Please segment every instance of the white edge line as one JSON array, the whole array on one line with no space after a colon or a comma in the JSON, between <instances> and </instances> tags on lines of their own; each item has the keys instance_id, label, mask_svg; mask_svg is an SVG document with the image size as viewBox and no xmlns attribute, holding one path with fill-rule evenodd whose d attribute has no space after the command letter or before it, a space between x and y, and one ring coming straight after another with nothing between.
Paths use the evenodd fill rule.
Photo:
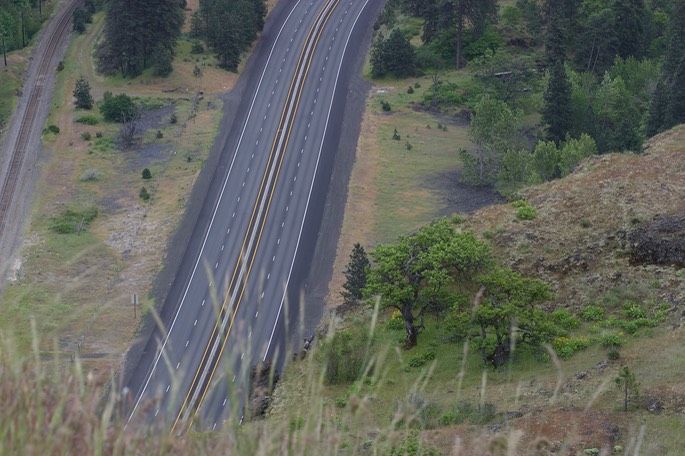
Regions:
<instances>
[{"instance_id":1,"label":"white edge line","mask_svg":"<svg viewBox=\"0 0 685 456\"><path fill-rule=\"evenodd\" d=\"M342 64L346 55L347 48L353 32L360 17L364 11L370 0L366 0L362 8L355 19L346 41L338 69L329 107L327 118L316 163L313 177L299 233L295 249L295 253L292 260L287 280L284 286L284 291L274 325L272 329L268 344L264 354L263 361L266 361L275 332L286 296L288 287L298 250L312 192L317 173L324 142L325 140L331 113L336 92Z\"/></svg>"},{"instance_id":2,"label":"white edge line","mask_svg":"<svg viewBox=\"0 0 685 456\"><path fill-rule=\"evenodd\" d=\"M271 58L281 35L285 27L293 13L302 0L298 0L286 18L275 39L266 62L247 115L232 161L225 179L211 219L203 241L201 249L182 298L181 302L173 320L163 344L137 400L124 428L124 430L133 417L149 384L163 353L181 310L197 269L220 204L231 172L246 129L257 97Z\"/></svg>"}]
</instances>

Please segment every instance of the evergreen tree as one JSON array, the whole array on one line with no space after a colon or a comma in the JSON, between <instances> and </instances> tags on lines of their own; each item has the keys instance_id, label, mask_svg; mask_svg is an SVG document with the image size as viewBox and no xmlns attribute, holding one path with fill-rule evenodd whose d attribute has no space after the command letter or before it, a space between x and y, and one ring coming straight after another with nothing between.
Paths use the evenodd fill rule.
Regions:
<instances>
[{"instance_id":1,"label":"evergreen tree","mask_svg":"<svg viewBox=\"0 0 685 456\"><path fill-rule=\"evenodd\" d=\"M76 108L84 109L88 110L92 108L93 104L93 99L90 92L90 86L88 81L82 76L76 81L75 88L73 92L73 95L75 99L75 104Z\"/></svg>"},{"instance_id":2,"label":"evergreen tree","mask_svg":"<svg viewBox=\"0 0 685 456\"><path fill-rule=\"evenodd\" d=\"M651 137L660 132L661 132L665 123L666 112L668 105L668 99L665 85L661 79L657 83L650 106L647 118L645 130L647 137Z\"/></svg>"},{"instance_id":3,"label":"evergreen tree","mask_svg":"<svg viewBox=\"0 0 685 456\"><path fill-rule=\"evenodd\" d=\"M347 280L343 285L344 290L341 294L345 302L359 302L363 297L362 292L366 285L368 271L370 267L370 263L367 255L360 243L355 243L351 254L349 263L343 272Z\"/></svg>"},{"instance_id":4,"label":"evergreen tree","mask_svg":"<svg viewBox=\"0 0 685 456\"><path fill-rule=\"evenodd\" d=\"M639 384L636 379L635 374L630 370L628 366L623 366L617 377L615 378L615 382L618 388L622 390L624 406L624 412L628 412L629 399L639 397Z\"/></svg>"},{"instance_id":5,"label":"evergreen tree","mask_svg":"<svg viewBox=\"0 0 685 456\"><path fill-rule=\"evenodd\" d=\"M643 0L612 0L611 8L614 18L614 29L608 33L616 36L617 52L620 57L625 58L632 56L640 58L643 54L643 50L647 47L644 42L645 38L645 26L647 15L647 11Z\"/></svg>"},{"instance_id":6,"label":"evergreen tree","mask_svg":"<svg viewBox=\"0 0 685 456\"><path fill-rule=\"evenodd\" d=\"M408 40L399 29L394 29L388 38L384 40L381 35L375 40L371 53L371 57L372 73L373 77L381 77L389 74L399 78L411 75L414 71L414 64L415 56L413 47Z\"/></svg>"},{"instance_id":7,"label":"evergreen tree","mask_svg":"<svg viewBox=\"0 0 685 456\"><path fill-rule=\"evenodd\" d=\"M544 94L544 105L542 111L542 120L547 126L547 138L552 141L558 144L564 140L571 127L572 122L571 99L571 87L567 77L565 68L562 62L557 60L552 68L548 85Z\"/></svg>"}]
</instances>

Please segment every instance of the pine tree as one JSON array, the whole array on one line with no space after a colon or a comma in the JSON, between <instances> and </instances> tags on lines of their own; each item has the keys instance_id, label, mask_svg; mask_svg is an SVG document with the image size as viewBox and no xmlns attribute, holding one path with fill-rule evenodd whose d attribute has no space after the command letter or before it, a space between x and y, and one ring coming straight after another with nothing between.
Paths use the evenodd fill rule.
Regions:
<instances>
[{"instance_id":1,"label":"pine tree","mask_svg":"<svg viewBox=\"0 0 685 456\"><path fill-rule=\"evenodd\" d=\"M558 144L564 140L572 124L571 97L571 88L563 62L558 59L552 68L549 82L544 94L544 105L542 111L542 120L547 126L547 138L552 141Z\"/></svg>"},{"instance_id":2,"label":"pine tree","mask_svg":"<svg viewBox=\"0 0 685 456\"><path fill-rule=\"evenodd\" d=\"M624 402L624 412L628 412L628 406L630 397L636 398L639 397L639 384L636 380L635 375L627 366L624 366L617 377L615 378L615 382L618 388L622 389Z\"/></svg>"},{"instance_id":3,"label":"pine tree","mask_svg":"<svg viewBox=\"0 0 685 456\"><path fill-rule=\"evenodd\" d=\"M82 76L76 81L76 84L73 94L75 100L75 104L76 108L85 109L90 110L93 106L93 99L90 92L90 86L88 81Z\"/></svg>"},{"instance_id":4,"label":"pine tree","mask_svg":"<svg viewBox=\"0 0 685 456\"><path fill-rule=\"evenodd\" d=\"M665 123L665 115L668 104L668 100L665 86L662 80L659 80L654 91L652 98L646 123L645 132L648 138L662 131Z\"/></svg>"},{"instance_id":5,"label":"pine tree","mask_svg":"<svg viewBox=\"0 0 685 456\"><path fill-rule=\"evenodd\" d=\"M346 282L342 286L346 290L340 293L346 303L352 303L357 302L362 299L362 291L366 285L368 271L370 267L370 263L367 255L360 243L355 243L353 250L350 256L350 260L346 268L343 272L346 278Z\"/></svg>"}]
</instances>

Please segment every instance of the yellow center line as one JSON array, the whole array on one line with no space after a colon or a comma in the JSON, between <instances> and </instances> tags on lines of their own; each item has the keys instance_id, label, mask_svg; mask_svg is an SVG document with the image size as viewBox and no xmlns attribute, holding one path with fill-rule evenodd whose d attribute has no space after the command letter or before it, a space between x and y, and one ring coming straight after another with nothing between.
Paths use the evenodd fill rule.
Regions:
<instances>
[{"instance_id":1,"label":"yellow center line","mask_svg":"<svg viewBox=\"0 0 685 456\"><path fill-rule=\"evenodd\" d=\"M281 131L291 97L297 76L297 71L293 77L290 84L285 104L280 117L277 131L271 149L266 169L261 182L257 198L254 205L246 233L241 246L238 260L235 267L224 299L211 335L202 357L199 365L187 394L174 422L171 431L172 434L181 417L191 395L196 386L200 371L203 369L207 355L216 335L221 323L223 313L226 309L233 286L243 257L245 253L245 246L249 237L258 207L264 191L266 179L268 175L269 165L272 161L278 141L278 132ZM297 62L296 68L300 68L302 64L308 43L321 17L329 5L325 5L318 14L306 37L304 45ZM220 358L231 330L239 306L245 289L245 285L243 285L232 316L230 325L226 334L219 357ZM259 240L252 251L248 272L243 282L245 284L249 275L255 256ZM283 159L283 153L278 166L276 177L270 193L269 206L273 195L273 191ZM268 211L268 207L262 219L260 230L259 239L261 239L261 233L263 229ZM203 391L202 397L195 411L194 417L204 398L207 388ZM216 368L217 362L214 367L207 385L209 385L212 377ZM307 72L311 63L311 58L307 67ZM316 39L317 44L320 36L320 32ZM292 127L292 123L288 134L288 138ZM330 15L330 11L326 21L327 22ZM300 93L297 103L299 105L299 99Z\"/></svg>"},{"instance_id":2,"label":"yellow center line","mask_svg":"<svg viewBox=\"0 0 685 456\"><path fill-rule=\"evenodd\" d=\"M269 199L264 216L261 221L258 238L253 252L255 253L259 245L274 192L287 147L294 124L291 120L281 156L276 172L276 176L271 190L269 194ZM231 319L228 330L226 334L217 360L221 359L224 350L227 344L228 338L246 287L243 286ZM310 55L312 55L317 46L323 30L333 12L340 0L335 0L335 3L329 11L327 16L324 21L316 38ZM214 374L219 364L218 361L214 365L207 384L207 388L205 388L196 408L193 418L196 416L203 402ZM313 59L310 58L305 69L302 81L301 87L303 86L308 74ZM252 269L256 255L253 254L244 281L246 284ZM297 112L303 91L301 89L298 94L293 113ZM192 420L190 420L189 427L192 426ZM294 114L291 119L294 119Z\"/></svg>"}]
</instances>

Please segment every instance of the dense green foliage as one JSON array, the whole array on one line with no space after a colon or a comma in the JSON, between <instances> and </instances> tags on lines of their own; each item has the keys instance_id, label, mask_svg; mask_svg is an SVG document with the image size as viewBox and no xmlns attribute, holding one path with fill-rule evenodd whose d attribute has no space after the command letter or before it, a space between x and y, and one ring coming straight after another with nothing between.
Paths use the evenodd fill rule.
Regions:
<instances>
[{"instance_id":1,"label":"dense green foliage","mask_svg":"<svg viewBox=\"0 0 685 456\"><path fill-rule=\"evenodd\" d=\"M399 29L393 29L391 33L387 39L380 35L375 39L371 51L371 57L372 75L375 77L381 77L389 74L398 78L409 76L413 73L415 56L413 48L407 39Z\"/></svg>"},{"instance_id":2,"label":"dense green foliage","mask_svg":"<svg viewBox=\"0 0 685 456\"><path fill-rule=\"evenodd\" d=\"M75 99L75 107L88 110L93 107L93 99L90 92L90 85L88 81L82 76L76 81L75 88L73 92L73 95Z\"/></svg>"},{"instance_id":3,"label":"dense green foliage","mask_svg":"<svg viewBox=\"0 0 685 456\"><path fill-rule=\"evenodd\" d=\"M410 348L416 345L419 330L423 323L423 317L426 312L439 312L448 308L456 299L451 286L457 278L468 281L492 262L489 246L475 238L473 234L468 232L457 232L447 220L443 219L423 227L415 233L407 236L400 236L396 244L379 244L370 254L376 266L369 271L365 293L369 297L380 296L381 308L394 308L400 311L405 322L406 336L405 347ZM419 325L415 324L418 317Z\"/></svg>"},{"instance_id":4,"label":"dense green foliage","mask_svg":"<svg viewBox=\"0 0 685 456\"><path fill-rule=\"evenodd\" d=\"M258 33L263 29L266 12L265 0L200 0L198 11L192 17L192 35L204 40L208 46L217 56L220 66L231 71L237 71L240 60L241 54L248 49Z\"/></svg>"},{"instance_id":5,"label":"dense green foliage","mask_svg":"<svg viewBox=\"0 0 685 456\"><path fill-rule=\"evenodd\" d=\"M114 122L125 122L134 119L137 115L138 110L132 98L125 94L112 95L105 96L99 108L101 113L107 121Z\"/></svg>"},{"instance_id":6,"label":"dense green foliage","mask_svg":"<svg viewBox=\"0 0 685 456\"><path fill-rule=\"evenodd\" d=\"M173 55L175 43L180 35L184 17L185 0L106 0L105 11L106 16L103 41L96 50L97 67L100 72L111 75L120 72L123 76L134 77L142 73L144 69L154 65L158 74L169 74L169 57Z\"/></svg>"}]
</instances>

